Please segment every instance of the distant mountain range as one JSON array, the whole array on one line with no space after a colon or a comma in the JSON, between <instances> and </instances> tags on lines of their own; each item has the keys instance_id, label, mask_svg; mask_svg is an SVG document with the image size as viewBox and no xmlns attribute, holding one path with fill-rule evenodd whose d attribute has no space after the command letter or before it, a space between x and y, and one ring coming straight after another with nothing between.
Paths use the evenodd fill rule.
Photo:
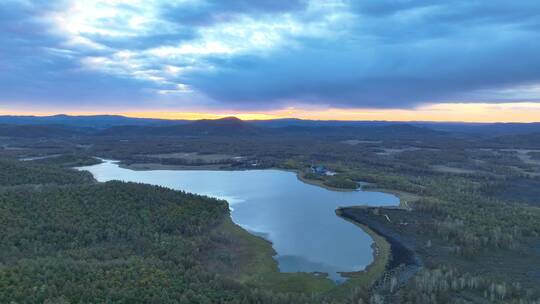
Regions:
<instances>
[{"instance_id":1,"label":"distant mountain range","mask_svg":"<svg viewBox=\"0 0 540 304\"><path fill-rule=\"evenodd\" d=\"M192 136L213 135L217 136L226 135L247 135L260 133L260 128L249 123L241 120L235 117L227 117L225 118L210 120L182 121L176 124L166 125L145 125L117 126L106 129L96 134L103 136L139 136L143 135L152 136Z\"/></svg>"},{"instance_id":2,"label":"distant mountain range","mask_svg":"<svg viewBox=\"0 0 540 304\"><path fill-rule=\"evenodd\" d=\"M427 128L405 124L383 123L368 123L344 125L319 125L310 121L305 124L296 124L290 125L285 121L281 121L281 125L271 121L243 121L235 117L228 117L214 120L178 121L149 121L108 116L94 119L84 117L80 123L77 117L64 117L60 119L56 116L49 119L40 118L36 122L27 116L15 123L0 124L0 136L37 138L42 137L104 136L115 137L164 136L265 136L300 137L346 137L376 140L398 138L402 140L417 140L445 136L445 132L438 131ZM91 121L97 122L99 126L89 127ZM60 120L67 122L67 124L52 124ZM136 124L122 125L123 121ZM34 124L23 124L30 120ZM14 118L10 116L9 121L14 122ZM271 127L265 123L274 123Z\"/></svg>"},{"instance_id":3,"label":"distant mountain range","mask_svg":"<svg viewBox=\"0 0 540 304\"><path fill-rule=\"evenodd\" d=\"M59 125L83 127L98 129L106 129L114 126L131 125L143 126L156 125L166 125L188 123L188 120L170 120L146 118L134 118L117 115L102 115L80 116L74 116L59 114L60 115L46 116L0 116L0 124L34 125Z\"/></svg>"},{"instance_id":4,"label":"distant mountain range","mask_svg":"<svg viewBox=\"0 0 540 304\"><path fill-rule=\"evenodd\" d=\"M26 137L94 135L101 136L138 136L142 135L157 136L248 135L270 135L275 134L313 136L359 136L369 138L383 137L390 134L397 137L414 139L426 136L441 136L445 134L451 134L455 136L470 136L493 137L540 133L540 123L450 123L428 122L357 121L330 121L291 119L257 120L243 121L235 117L229 117L212 120L174 120L139 118L133 118L115 115L76 116L62 115L52 116L0 116L0 136L21 136Z\"/></svg>"},{"instance_id":5,"label":"distant mountain range","mask_svg":"<svg viewBox=\"0 0 540 304\"><path fill-rule=\"evenodd\" d=\"M96 131L93 129L86 129L78 127L73 127L62 125L31 125L9 124L0 124L0 137L24 137L29 138L52 137L68 137L86 135Z\"/></svg>"}]
</instances>

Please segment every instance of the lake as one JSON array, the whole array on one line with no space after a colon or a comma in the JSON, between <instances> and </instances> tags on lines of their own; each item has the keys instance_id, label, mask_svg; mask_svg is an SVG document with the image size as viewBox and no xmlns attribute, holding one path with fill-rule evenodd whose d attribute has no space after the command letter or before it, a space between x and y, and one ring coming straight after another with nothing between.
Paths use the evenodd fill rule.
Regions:
<instances>
[{"instance_id":1,"label":"lake","mask_svg":"<svg viewBox=\"0 0 540 304\"><path fill-rule=\"evenodd\" d=\"M297 179L296 173L273 169L263 170L227 171L201 170L162 170L138 171L122 168L115 162L107 160L100 164L77 169L90 171L99 182L116 180L146 183L223 199L229 202L233 221L251 233L268 239L277 253L275 257L281 272L326 272L334 281L341 281L345 279L338 273L362 270L373 261L372 238L357 226L337 216L334 211L339 207L358 205L385 206L394 206L399 204L399 199L393 195L379 192L355 191L333 191L317 186L307 184Z\"/></svg>"}]
</instances>

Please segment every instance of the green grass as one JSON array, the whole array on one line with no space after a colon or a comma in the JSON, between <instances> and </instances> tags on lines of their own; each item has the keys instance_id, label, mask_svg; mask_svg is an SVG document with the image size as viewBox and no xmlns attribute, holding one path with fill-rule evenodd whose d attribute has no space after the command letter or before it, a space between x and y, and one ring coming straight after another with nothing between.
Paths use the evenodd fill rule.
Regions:
<instances>
[{"instance_id":1,"label":"green grass","mask_svg":"<svg viewBox=\"0 0 540 304\"><path fill-rule=\"evenodd\" d=\"M378 235L364 225L356 224L370 235L374 240L377 249L377 253L372 264L362 271L351 273L349 279L342 284L337 285L329 279L307 273L280 273L276 261L271 257L276 254L272 247L270 242L249 233L237 225L229 218L216 229L231 241L225 250L234 250L234 255L240 258L234 269L223 270L224 274L230 275L240 282L250 284L256 287L278 292L289 292L309 294L322 294L339 298L346 298L353 289L360 287L368 287L381 277L390 258L390 244L382 237Z\"/></svg>"},{"instance_id":2,"label":"green grass","mask_svg":"<svg viewBox=\"0 0 540 304\"><path fill-rule=\"evenodd\" d=\"M228 274L235 276L235 279L241 282L251 284L257 287L268 289L277 292L293 292L310 294L317 293L326 293L337 286L329 279L306 273L280 273L276 262L272 257L276 254L272 247L270 242L249 233L237 225L229 218L222 223L217 229L218 230L232 240L231 247L228 250L235 250L235 254L240 257L239 267Z\"/></svg>"}]
</instances>

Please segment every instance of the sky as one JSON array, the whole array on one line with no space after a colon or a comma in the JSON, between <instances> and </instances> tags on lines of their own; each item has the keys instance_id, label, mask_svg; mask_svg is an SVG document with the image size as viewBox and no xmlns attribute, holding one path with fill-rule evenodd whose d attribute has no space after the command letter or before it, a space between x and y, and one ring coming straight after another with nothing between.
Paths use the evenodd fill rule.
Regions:
<instances>
[{"instance_id":1,"label":"sky","mask_svg":"<svg viewBox=\"0 0 540 304\"><path fill-rule=\"evenodd\" d=\"M250 119L293 117L313 119L479 121L540 121L540 1L534 0L456 0L438 1L416 0L148 0L61 0L57 1L1 0L0 8L0 114L93 114L114 113L140 117L184 118L207 118L234 115Z\"/></svg>"}]
</instances>

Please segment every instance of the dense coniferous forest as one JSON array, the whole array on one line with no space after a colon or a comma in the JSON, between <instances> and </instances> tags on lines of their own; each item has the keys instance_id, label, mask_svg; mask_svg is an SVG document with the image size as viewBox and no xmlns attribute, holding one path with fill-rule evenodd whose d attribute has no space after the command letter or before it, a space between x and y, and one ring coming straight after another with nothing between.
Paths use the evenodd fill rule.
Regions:
<instances>
[{"instance_id":1,"label":"dense coniferous forest","mask_svg":"<svg viewBox=\"0 0 540 304\"><path fill-rule=\"evenodd\" d=\"M65 184L77 184L94 181L91 174L83 172L77 172L54 167L49 167L31 163L25 164L15 160L0 159L0 185L3 186L26 185L32 185L54 184L58 185Z\"/></svg>"}]
</instances>

